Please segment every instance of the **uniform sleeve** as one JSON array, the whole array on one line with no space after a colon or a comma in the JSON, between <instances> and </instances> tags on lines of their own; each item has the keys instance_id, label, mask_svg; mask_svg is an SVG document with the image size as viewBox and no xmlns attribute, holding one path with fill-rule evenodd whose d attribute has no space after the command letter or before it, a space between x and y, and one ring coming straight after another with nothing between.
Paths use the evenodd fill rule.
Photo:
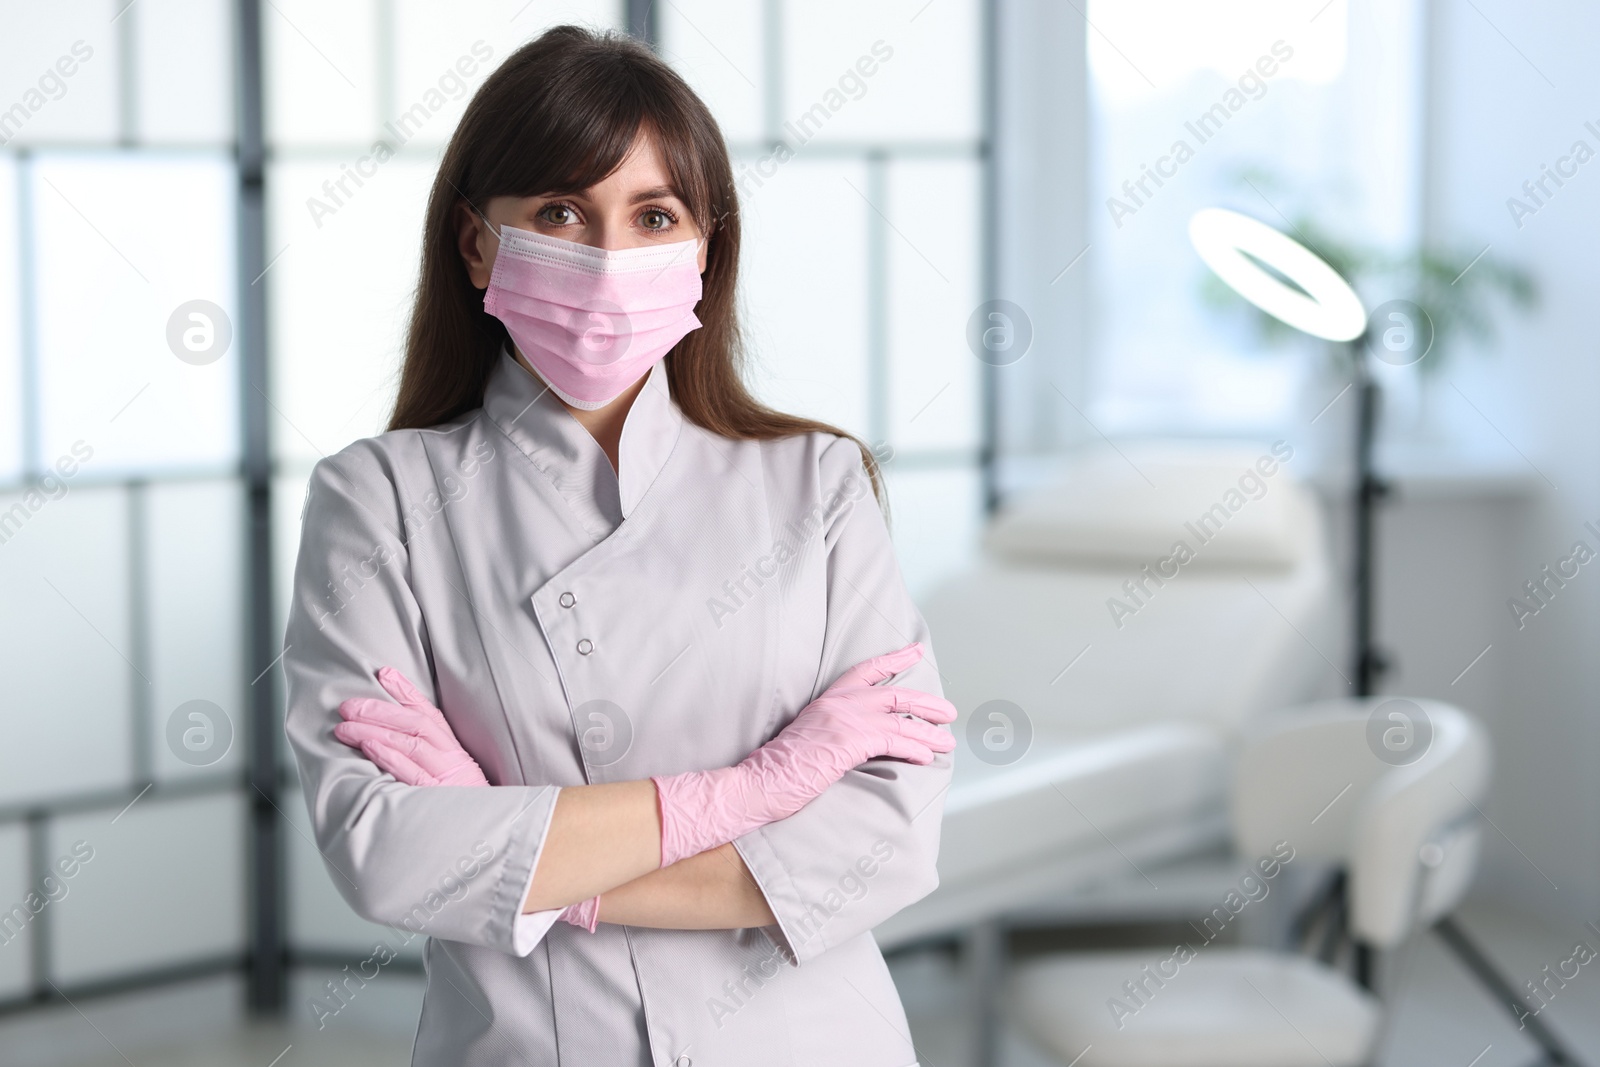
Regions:
<instances>
[{"instance_id":1,"label":"uniform sleeve","mask_svg":"<svg viewBox=\"0 0 1600 1067\"><path fill-rule=\"evenodd\" d=\"M950 782L952 755L939 753L927 767L887 758L872 760L851 771L796 814L740 837L735 843L775 915L791 961L799 964L868 930L932 891L938 884L936 865L944 796ZM842 437L826 448L821 459L822 510L826 518L827 621L817 688L818 694L855 663L921 641L925 659L886 682L943 696L927 626L909 596L857 446Z\"/></svg>"},{"instance_id":2,"label":"uniform sleeve","mask_svg":"<svg viewBox=\"0 0 1600 1067\"><path fill-rule=\"evenodd\" d=\"M389 698L376 682L376 668L387 664L407 675L431 701L436 699L424 618L408 581L409 561L401 536L399 477L387 450L361 443L317 464L310 480L286 633L287 737L298 766L316 842L335 885L353 909L369 921L522 956L530 952L560 912L521 913L550 821L558 787L413 787L400 782L333 736L340 702L353 697Z\"/></svg>"}]
</instances>

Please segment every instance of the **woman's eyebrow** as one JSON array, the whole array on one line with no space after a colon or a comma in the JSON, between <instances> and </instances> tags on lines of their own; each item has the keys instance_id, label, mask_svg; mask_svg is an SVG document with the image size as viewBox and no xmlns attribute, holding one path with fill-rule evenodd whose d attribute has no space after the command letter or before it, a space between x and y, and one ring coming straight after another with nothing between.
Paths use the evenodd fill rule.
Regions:
<instances>
[{"instance_id":1,"label":"woman's eyebrow","mask_svg":"<svg viewBox=\"0 0 1600 1067\"><path fill-rule=\"evenodd\" d=\"M635 204L665 198L682 199L673 187L662 185L638 191L629 197L629 204ZM592 200L591 189L587 188L580 190L553 190L536 195L541 199L561 199Z\"/></svg>"},{"instance_id":2,"label":"woman's eyebrow","mask_svg":"<svg viewBox=\"0 0 1600 1067\"><path fill-rule=\"evenodd\" d=\"M651 200L670 198L679 199L675 190L669 186L660 186L643 190L633 194L629 203L636 204Z\"/></svg>"}]
</instances>

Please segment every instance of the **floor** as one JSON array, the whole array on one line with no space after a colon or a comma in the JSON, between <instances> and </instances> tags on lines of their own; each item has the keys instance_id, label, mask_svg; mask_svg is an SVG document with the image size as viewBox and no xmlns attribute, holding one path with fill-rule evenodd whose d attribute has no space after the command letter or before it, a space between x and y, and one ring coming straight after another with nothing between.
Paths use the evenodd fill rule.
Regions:
<instances>
[{"instance_id":1,"label":"floor","mask_svg":"<svg viewBox=\"0 0 1600 1067\"><path fill-rule=\"evenodd\" d=\"M308 1005L320 979L310 974L296 979L288 1022L255 1026L240 1020L238 982L219 980L0 1019L0 1061L8 1067L370 1067L407 1065L420 995L420 979L395 973L373 982L339 1014L318 1027ZM1394 990L1390 1026L1378 1062L1383 1067L1443 1064L1452 1067L1524 1067L1535 1060L1534 1046L1454 962L1435 938L1416 941L1385 964L1385 988ZM893 964L923 1067L968 1067L972 1063L971 998L954 955L930 950L896 957ZM1595 934L1574 923L1572 929L1502 909L1478 906L1463 909L1462 920L1506 972L1520 982L1570 957L1580 939L1600 949ZM1600 959L1565 985L1541 1016L1593 1067L1600 1067ZM1018 1035L1007 1032L1002 1067L1050 1067L1054 1063ZM1093 1067L1091 1055L1080 1067Z\"/></svg>"},{"instance_id":2,"label":"floor","mask_svg":"<svg viewBox=\"0 0 1600 1067\"><path fill-rule=\"evenodd\" d=\"M1538 1050L1434 936L1415 939L1384 964L1380 988L1391 990L1389 1025L1374 1067L1417 1067L1436 1064L1451 1067L1529 1067L1538 1061ZM959 965L946 954L932 952L896 960L895 971L923 1067L968 1067L974 1062L968 993L960 978ZM1579 940L1600 951L1600 937L1576 923L1570 929L1502 909L1468 905L1457 917L1506 975L1518 984L1571 957ZM1586 1067L1600 1067L1600 959L1595 959L1561 990L1539 1017L1563 1039ZM1030 1044L1023 1035L1007 1030L1002 1047L1002 1067L1065 1067ZM1094 1067L1092 1050L1078 1067Z\"/></svg>"}]
</instances>

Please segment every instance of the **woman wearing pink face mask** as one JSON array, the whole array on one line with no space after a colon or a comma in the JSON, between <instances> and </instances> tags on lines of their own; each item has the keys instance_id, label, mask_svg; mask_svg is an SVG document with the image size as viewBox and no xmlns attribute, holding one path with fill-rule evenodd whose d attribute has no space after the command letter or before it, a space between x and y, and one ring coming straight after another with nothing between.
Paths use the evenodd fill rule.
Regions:
<instances>
[{"instance_id":1,"label":"woman wearing pink face mask","mask_svg":"<svg viewBox=\"0 0 1600 1067\"><path fill-rule=\"evenodd\" d=\"M428 983L413 1064L913 1064L917 1056L871 928L931 890L953 739L925 624L906 593L879 506L881 487L872 454L843 430L762 407L742 383L734 308L740 227L729 158L713 118L683 82L643 46L570 28L553 30L508 58L474 96L443 158L426 217L421 274L391 430L322 461L311 478L287 638L288 730L319 846L343 895L364 918L426 934Z\"/></svg>"}]
</instances>

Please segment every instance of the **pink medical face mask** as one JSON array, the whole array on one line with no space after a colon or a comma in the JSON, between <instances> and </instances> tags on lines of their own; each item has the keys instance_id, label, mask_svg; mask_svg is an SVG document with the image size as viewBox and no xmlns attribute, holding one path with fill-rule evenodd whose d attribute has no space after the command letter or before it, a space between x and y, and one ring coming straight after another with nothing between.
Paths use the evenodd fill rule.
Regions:
<instances>
[{"instance_id":1,"label":"pink medical face mask","mask_svg":"<svg viewBox=\"0 0 1600 1067\"><path fill-rule=\"evenodd\" d=\"M692 312L703 294L697 260L698 240L610 251L501 225L499 248L484 300L484 309L503 323L518 349L565 403L590 411L609 403L640 378L684 336L702 325Z\"/></svg>"}]
</instances>

